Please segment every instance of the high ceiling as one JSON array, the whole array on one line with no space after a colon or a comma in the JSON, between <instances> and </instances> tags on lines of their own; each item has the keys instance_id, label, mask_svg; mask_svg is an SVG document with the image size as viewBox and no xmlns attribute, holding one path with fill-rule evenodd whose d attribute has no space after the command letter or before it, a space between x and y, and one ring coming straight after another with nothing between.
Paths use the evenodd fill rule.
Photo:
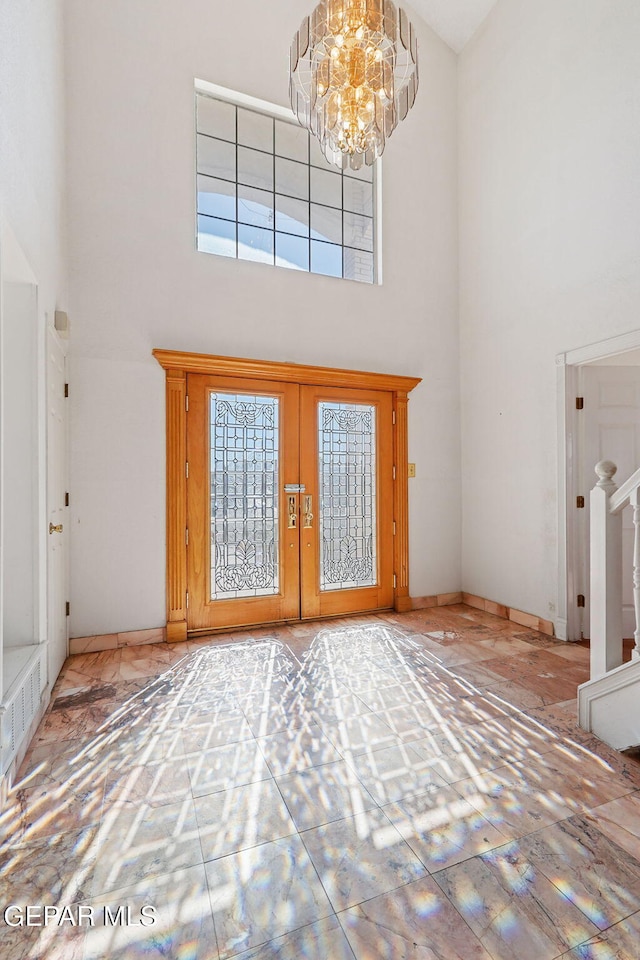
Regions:
<instances>
[{"instance_id":1,"label":"high ceiling","mask_svg":"<svg viewBox=\"0 0 640 960\"><path fill-rule=\"evenodd\" d=\"M402 6L406 4L409 15L414 11L457 53L461 52L498 0L395 0L397 5ZM319 0L288 0L283 13L295 30L304 16L309 14L317 4Z\"/></svg>"},{"instance_id":2,"label":"high ceiling","mask_svg":"<svg viewBox=\"0 0 640 960\"><path fill-rule=\"evenodd\" d=\"M474 34L495 4L497 0L410 0L411 4L415 9L432 28L454 51L459 53Z\"/></svg>"}]
</instances>

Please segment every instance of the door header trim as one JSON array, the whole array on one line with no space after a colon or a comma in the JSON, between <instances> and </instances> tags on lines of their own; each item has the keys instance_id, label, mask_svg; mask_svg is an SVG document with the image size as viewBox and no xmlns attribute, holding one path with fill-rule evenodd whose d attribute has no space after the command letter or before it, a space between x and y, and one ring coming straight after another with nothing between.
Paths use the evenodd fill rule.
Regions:
<instances>
[{"instance_id":1,"label":"door header trim","mask_svg":"<svg viewBox=\"0 0 640 960\"><path fill-rule=\"evenodd\" d=\"M337 369L292 363L247 359L182 352L162 349L153 349L153 356L166 371L179 371L183 373L194 373L269 380L321 386L352 387L385 391L406 395L421 382L421 378L369 372Z\"/></svg>"}]
</instances>

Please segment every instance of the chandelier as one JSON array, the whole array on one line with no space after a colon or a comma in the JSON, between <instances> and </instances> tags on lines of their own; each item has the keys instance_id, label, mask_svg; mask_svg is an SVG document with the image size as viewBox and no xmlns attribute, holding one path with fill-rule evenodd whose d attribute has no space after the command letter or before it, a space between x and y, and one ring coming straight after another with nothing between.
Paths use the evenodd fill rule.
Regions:
<instances>
[{"instance_id":1,"label":"chandelier","mask_svg":"<svg viewBox=\"0 0 640 960\"><path fill-rule=\"evenodd\" d=\"M322 0L304 21L292 41L290 57L290 95L292 108L300 123L318 137L323 152L328 161L344 168L360 169L363 163L372 164L383 152L386 140L413 105L418 87L417 42L414 29L405 11L389 0Z\"/></svg>"}]
</instances>

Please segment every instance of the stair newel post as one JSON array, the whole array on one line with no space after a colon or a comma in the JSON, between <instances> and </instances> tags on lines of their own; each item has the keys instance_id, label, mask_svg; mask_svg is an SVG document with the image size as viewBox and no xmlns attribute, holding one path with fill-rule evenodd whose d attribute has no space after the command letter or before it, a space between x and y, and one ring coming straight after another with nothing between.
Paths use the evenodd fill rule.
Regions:
<instances>
[{"instance_id":1,"label":"stair newel post","mask_svg":"<svg viewBox=\"0 0 640 960\"><path fill-rule=\"evenodd\" d=\"M631 495L631 505L633 509L634 540L633 563L633 588L635 615L635 630L634 634L635 644L632 654L632 659L640 659L640 488L636 486Z\"/></svg>"},{"instance_id":2,"label":"stair newel post","mask_svg":"<svg viewBox=\"0 0 640 960\"><path fill-rule=\"evenodd\" d=\"M617 488L612 478L618 470L612 461L600 461L595 468L599 481L591 492L590 515L590 605L591 679L599 678L623 663L622 625L622 514L612 514L610 508L610 498Z\"/></svg>"}]
</instances>

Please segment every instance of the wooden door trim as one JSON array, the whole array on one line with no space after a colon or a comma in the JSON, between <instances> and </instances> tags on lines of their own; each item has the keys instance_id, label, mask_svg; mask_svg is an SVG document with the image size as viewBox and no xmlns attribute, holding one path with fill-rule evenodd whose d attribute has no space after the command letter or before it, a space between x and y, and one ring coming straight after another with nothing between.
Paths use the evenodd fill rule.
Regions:
<instances>
[{"instance_id":1,"label":"wooden door trim","mask_svg":"<svg viewBox=\"0 0 640 960\"><path fill-rule=\"evenodd\" d=\"M153 349L153 355L165 370L176 370L186 372L255 379L276 380L307 385L349 387L408 393L422 381L418 378L359 371L337 369L290 363L205 355L157 349Z\"/></svg>"},{"instance_id":2,"label":"wooden door trim","mask_svg":"<svg viewBox=\"0 0 640 960\"><path fill-rule=\"evenodd\" d=\"M409 593L409 535L408 512L408 397L407 392L399 391L394 393L393 399L394 427L393 431L394 461L395 466L393 490L395 531L394 544L394 570L395 574L394 593L394 609L399 612L411 611L411 601Z\"/></svg>"},{"instance_id":3,"label":"wooden door trim","mask_svg":"<svg viewBox=\"0 0 640 960\"><path fill-rule=\"evenodd\" d=\"M408 394L421 382L420 378L248 359L213 356L154 348L153 355L166 372L166 394L167 564L167 641L178 641L187 639L187 483L186 460L187 402L186 377L189 373L289 382L308 385L346 387L384 391L392 394L394 417L393 433L394 453L394 473L393 490L395 535L394 540L394 609L401 612L410 609L408 566L408 447L407 412Z\"/></svg>"},{"instance_id":4,"label":"wooden door trim","mask_svg":"<svg viewBox=\"0 0 640 960\"><path fill-rule=\"evenodd\" d=\"M186 372L180 369L168 369L166 373L166 423L167 451L166 466L167 488L166 523L167 559L167 617L166 632L167 640L171 642L187 640L187 547L186 543L187 515L186 432Z\"/></svg>"}]
</instances>

